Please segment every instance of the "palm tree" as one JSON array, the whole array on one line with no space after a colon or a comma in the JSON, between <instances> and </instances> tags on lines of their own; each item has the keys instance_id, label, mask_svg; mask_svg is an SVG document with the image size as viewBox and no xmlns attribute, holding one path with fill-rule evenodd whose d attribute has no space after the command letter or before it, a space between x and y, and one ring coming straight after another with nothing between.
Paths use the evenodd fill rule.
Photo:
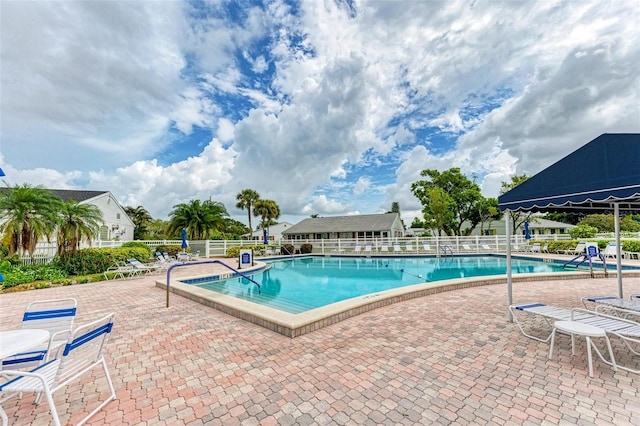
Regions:
<instances>
[{"instance_id":1,"label":"palm tree","mask_svg":"<svg viewBox=\"0 0 640 426\"><path fill-rule=\"evenodd\" d=\"M196 240L208 239L212 231L223 229L228 212L222 203L209 200L202 202L199 200L192 200L188 203L175 205L173 210L169 214L170 218L169 222L168 231L169 235L178 235L183 228L187 230L187 238Z\"/></svg>"},{"instance_id":2,"label":"palm tree","mask_svg":"<svg viewBox=\"0 0 640 426\"><path fill-rule=\"evenodd\" d=\"M252 213L251 208L260 198L258 192L252 189L245 189L238 193L235 199L239 202L236 204L236 208L242 209L247 209L248 215L248 222L250 233L253 232L251 217Z\"/></svg>"},{"instance_id":3,"label":"palm tree","mask_svg":"<svg viewBox=\"0 0 640 426\"><path fill-rule=\"evenodd\" d=\"M57 234L58 255L62 257L68 256L76 254L80 244L84 240L88 241L89 245L94 237L98 234L99 230L103 223L103 218L101 210L97 206L90 204L79 204L75 199L61 204L59 212L60 218Z\"/></svg>"},{"instance_id":4,"label":"palm tree","mask_svg":"<svg viewBox=\"0 0 640 426\"><path fill-rule=\"evenodd\" d=\"M32 258L38 242L43 235L49 242L51 236L55 231L58 220L58 212L62 201L50 191L42 187L33 187L26 183L21 186L9 187L4 191L0 191L0 229L3 241L8 247L10 256L17 252L21 254L28 252Z\"/></svg>"},{"instance_id":5,"label":"palm tree","mask_svg":"<svg viewBox=\"0 0 640 426\"><path fill-rule=\"evenodd\" d=\"M127 214L131 219L135 226L134 231L134 240L140 240L145 238L147 233L147 226L153 219L147 210L142 206L134 207L124 207L124 209Z\"/></svg>"},{"instance_id":6,"label":"palm tree","mask_svg":"<svg viewBox=\"0 0 640 426\"><path fill-rule=\"evenodd\" d=\"M268 228L272 221L280 217L280 211L279 207L275 201L271 200L259 200L255 202L254 209L254 216L262 216L261 225L262 229Z\"/></svg>"}]
</instances>

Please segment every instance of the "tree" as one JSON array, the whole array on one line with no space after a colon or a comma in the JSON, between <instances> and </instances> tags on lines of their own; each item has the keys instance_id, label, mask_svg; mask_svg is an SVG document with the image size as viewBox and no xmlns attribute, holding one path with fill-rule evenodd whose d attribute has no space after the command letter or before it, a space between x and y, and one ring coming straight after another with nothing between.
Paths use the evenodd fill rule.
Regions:
<instances>
[{"instance_id":1,"label":"tree","mask_svg":"<svg viewBox=\"0 0 640 426\"><path fill-rule=\"evenodd\" d=\"M238 221L231 218L224 218L224 225L222 235L224 239L232 239L236 240L241 238L245 233L251 232L244 223Z\"/></svg>"},{"instance_id":2,"label":"tree","mask_svg":"<svg viewBox=\"0 0 640 426\"><path fill-rule=\"evenodd\" d=\"M75 199L61 204L59 212L60 218L57 233L57 252L59 256L64 257L76 254L81 242L84 240L88 241L89 245L98 233L103 223L103 218L101 210L96 206L92 204L79 204Z\"/></svg>"},{"instance_id":3,"label":"tree","mask_svg":"<svg viewBox=\"0 0 640 426\"><path fill-rule=\"evenodd\" d=\"M481 224L480 232L482 236L485 224L489 227L486 229L490 229L492 221L501 219L502 215L499 209L499 206L497 198L484 198L478 207L478 211L480 219L480 226Z\"/></svg>"},{"instance_id":4,"label":"tree","mask_svg":"<svg viewBox=\"0 0 640 426\"><path fill-rule=\"evenodd\" d=\"M428 197L429 202L422 210L425 221L426 228L436 230L441 237L443 232L447 235L455 233L454 228L455 216L453 212L455 208L455 203L451 197L446 192L440 188L435 187L427 190L425 195Z\"/></svg>"},{"instance_id":5,"label":"tree","mask_svg":"<svg viewBox=\"0 0 640 426\"><path fill-rule=\"evenodd\" d=\"M428 224L434 223L432 219L436 219L436 222L442 221L437 229L453 235L462 235L462 225L467 220L471 225L469 232L475 228L480 221L478 213L478 205L483 199L478 185L462 174L459 168L452 168L441 173L437 170L429 169L421 171L421 176L429 178L429 180L422 180L415 182L411 185L412 192L421 202L427 214L432 214L438 211L439 216L435 218L425 218ZM437 209L430 206L432 202L430 197L435 194L439 197ZM446 206L451 209L448 215L441 209ZM436 188L441 191L435 193L431 191Z\"/></svg>"},{"instance_id":6,"label":"tree","mask_svg":"<svg viewBox=\"0 0 640 426\"><path fill-rule=\"evenodd\" d=\"M33 187L28 184L23 184L22 186L8 187L6 191L0 191L0 231L3 235L3 243L8 246L9 255L16 253L23 254L27 251L32 258L38 242L42 237L46 237L48 242L55 231L59 219L58 212L62 201L50 191L42 187Z\"/></svg>"},{"instance_id":7,"label":"tree","mask_svg":"<svg viewBox=\"0 0 640 426\"><path fill-rule=\"evenodd\" d=\"M517 229L526 222L531 222L532 212L511 212L510 216L511 222L511 234L515 233L516 228ZM510 182L502 182L501 184L500 195L504 194L514 188L525 182L529 177L525 174L521 175L516 175L512 176Z\"/></svg>"},{"instance_id":8,"label":"tree","mask_svg":"<svg viewBox=\"0 0 640 426\"><path fill-rule=\"evenodd\" d=\"M237 202L236 207L242 210L247 209L248 219L248 224L250 232L253 232L252 224L251 219L252 213L251 208L260 198L258 192L252 189L245 189L238 193L236 197Z\"/></svg>"},{"instance_id":9,"label":"tree","mask_svg":"<svg viewBox=\"0 0 640 426\"><path fill-rule=\"evenodd\" d=\"M199 200L192 200L188 203L184 203L172 206L175 208L169 214L170 218L167 230L168 234L172 236L177 236L183 228L187 230L187 238L197 240L209 239L213 231L222 231L225 218L229 216L225 207L222 203L209 200L202 202Z\"/></svg>"},{"instance_id":10,"label":"tree","mask_svg":"<svg viewBox=\"0 0 640 426\"><path fill-rule=\"evenodd\" d=\"M153 219L147 210L142 206L138 206L136 207L124 207L125 211L130 218L134 224L134 234L133 238L137 240L147 239L147 229L148 225Z\"/></svg>"},{"instance_id":11,"label":"tree","mask_svg":"<svg viewBox=\"0 0 640 426\"><path fill-rule=\"evenodd\" d=\"M261 229L268 229L269 225L272 224L275 219L279 218L280 214L280 209L276 202L272 200L261 200L256 201L254 207L254 216L261 216Z\"/></svg>"}]
</instances>

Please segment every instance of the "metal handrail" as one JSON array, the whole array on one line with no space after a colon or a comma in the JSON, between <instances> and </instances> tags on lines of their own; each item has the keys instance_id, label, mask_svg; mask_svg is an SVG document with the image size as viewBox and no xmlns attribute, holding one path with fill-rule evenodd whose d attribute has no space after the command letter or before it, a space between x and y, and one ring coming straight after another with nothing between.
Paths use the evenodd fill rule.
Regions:
<instances>
[{"instance_id":1,"label":"metal handrail","mask_svg":"<svg viewBox=\"0 0 640 426\"><path fill-rule=\"evenodd\" d=\"M255 284L258 288L259 294L261 294L261 285L257 282L245 274L235 269L223 262L219 260L209 260L205 261L189 262L177 264L171 266L167 269L166 290L166 307L169 308L170 279L170 274L173 269L179 267L195 265L204 264L220 264L225 267L237 274L247 279Z\"/></svg>"}]
</instances>

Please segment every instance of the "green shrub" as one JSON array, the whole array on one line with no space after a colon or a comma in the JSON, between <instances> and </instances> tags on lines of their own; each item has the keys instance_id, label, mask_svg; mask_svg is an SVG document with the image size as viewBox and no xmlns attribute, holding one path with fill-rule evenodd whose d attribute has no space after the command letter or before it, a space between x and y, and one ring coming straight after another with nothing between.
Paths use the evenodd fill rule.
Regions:
<instances>
[{"instance_id":1,"label":"green shrub","mask_svg":"<svg viewBox=\"0 0 640 426\"><path fill-rule=\"evenodd\" d=\"M170 256L176 257L177 253L179 253L183 251L181 246L179 245L159 245L161 246L157 246L151 251L159 253L166 253ZM188 246L187 251L191 250Z\"/></svg>"},{"instance_id":2,"label":"green shrub","mask_svg":"<svg viewBox=\"0 0 640 426\"><path fill-rule=\"evenodd\" d=\"M305 254L312 253L312 245L307 243L303 243L300 248L300 252L301 254Z\"/></svg>"},{"instance_id":3,"label":"green shrub","mask_svg":"<svg viewBox=\"0 0 640 426\"><path fill-rule=\"evenodd\" d=\"M640 252L640 240L621 240L621 247L623 251L628 252Z\"/></svg>"},{"instance_id":4,"label":"green shrub","mask_svg":"<svg viewBox=\"0 0 640 426\"><path fill-rule=\"evenodd\" d=\"M138 247L120 247L118 248L91 248L79 250L76 255L65 257L59 257L54 260L53 264L55 264L65 271L70 275L84 275L100 273L112 266L125 263L129 259L134 258L144 263L148 261L150 257L150 252L148 248Z\"/></svg>"},{"instance_id":5,"label":"green shrub","mask_svg":"<svg viewBox=\"0 0 640 426\"><path fill-rule=\"evenodd\" d=\"M598 232L598 229L592 226L586 225L578 225L568 231L569 235L574 239L585 238L594 238Z\"/></svg>"},{"instance_id":6,"label":"green shrub","mask_svg":"<svg viewBox=\"0 0 640 426\"><path fill-rule=\"evenodd\" d=\"M67 273L63 270L56 266L51 264L45 265L31 265L12 267L7 268L2 270L5 279L4 288L10 288L20 284L29 283L40 280L49 281L64 279L67 277Z\"/></svg>"}]
</instances>

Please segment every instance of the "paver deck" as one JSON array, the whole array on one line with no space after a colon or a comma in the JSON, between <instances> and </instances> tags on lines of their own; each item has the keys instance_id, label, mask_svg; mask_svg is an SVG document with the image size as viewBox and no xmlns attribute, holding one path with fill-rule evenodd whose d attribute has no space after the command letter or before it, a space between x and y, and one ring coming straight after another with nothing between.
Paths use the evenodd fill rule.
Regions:
<instances>
[{"instance_id":1,"label":"paver deck","mask_svg":"<svg viewBox=\"0 0 640 426\"><path fill-rule=\"evenodd\" d=\"M594 378L588 376L584 342L577 340L576 355L572 356L568 337L559 335L553 360L547 360L549 345L525 338L507 318L506 285L477 287L436 294L387 306L292 339L172 294L170 308L165 308L165 292L154 285L156 276L63 287L0 295L0 330L18 328L24 308L32 300L68 297L78 298L77 325L109 312L116 312L116 323L106 356L118 397L90 420L90 425L276 425L298 425L531 424L595 424L640 425L640 376L612 369L595 359ZM568 307L579 307L582 295L618 294L616 278L514 283L514 302L537 301ZM73 425L84 416L83 405L96 406L98 395L105 396L106 383L99 373L93 378L87 376L54 397L62 420ZM33 395L24 395L21 400L14 398L3 404L12 425L48 424L50 417L46 404L33 405ZM625 294L640 293L640 278L624 278ZM628 351L616 342L613 349L621 362L633 363Z\"/></svg>"}]
</instances>

